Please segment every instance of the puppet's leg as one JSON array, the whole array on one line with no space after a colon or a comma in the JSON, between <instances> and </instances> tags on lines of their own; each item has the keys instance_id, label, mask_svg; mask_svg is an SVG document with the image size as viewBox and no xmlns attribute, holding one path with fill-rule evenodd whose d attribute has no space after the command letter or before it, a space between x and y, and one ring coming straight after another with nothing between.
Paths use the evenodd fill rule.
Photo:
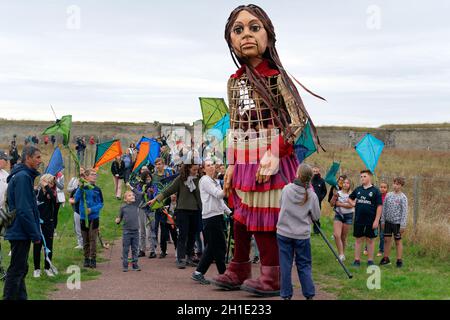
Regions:
<instances>
[{"instance_id":1,"label":"puppet's leg","mask_svg":"<svg viewBox=\"0 0 450 320\"><path fill-rule=\"evenodd\" d=\"M245 281L241 287L241 289L261 296L278 296L280 293L280 273L278 248L276 236L276 232L255 232L255 237L260 253L261 264L260 271L260 276L256 279L249 279Z\"/></svg>"},{"instance_id":2,"label":"puppet's leg","mask_svg":"<svg viewBox=\"0 0 450 320\"><path fill-rule=\"evenodd\" d=\"M211 280L216 285L224 289L233 290L238 290L245 280L251 278L251 270L252 264L249 260L251 236L251 233L247 231L247 227L237 221L234 221L234 232L235 248L233 260L232 260L224 274L218 275Z\"/></svg>"}]
</instances>

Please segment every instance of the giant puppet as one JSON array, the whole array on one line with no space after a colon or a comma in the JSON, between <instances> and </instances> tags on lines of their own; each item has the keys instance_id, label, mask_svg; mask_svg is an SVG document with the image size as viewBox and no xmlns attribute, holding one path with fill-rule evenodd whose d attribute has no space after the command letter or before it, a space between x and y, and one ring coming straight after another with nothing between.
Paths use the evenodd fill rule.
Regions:
<instances>
[{"instance_id":1,"label":"giant puppet","mask_svg":"<svg viewBox=\"0 0 450 320\"><path fill-rule=\"evenodd\" d=\"M214 284L227 290L240 289L263 296L272 296L279 295L279 279L280 273L276 229L280 207L280 196L283 187L294 180L298 163L294 153L293 145L309 121L314 138L318 141L315 128L304 106L296 87L281 64L275 45L276 39L272 22L264 11L256 5L238 6L232 12L225 27L225 37L233 60L239 69L228 81L228 93L231 133L228 137L228 166L225 178L224 190L230 197L234 206L234 233L235 243L234 256L225 273L212 278ZM261 262L260 275L257 279L252 279L249 255L252 233L255 238L259 249Z\"/></svg>"}]
</instances>

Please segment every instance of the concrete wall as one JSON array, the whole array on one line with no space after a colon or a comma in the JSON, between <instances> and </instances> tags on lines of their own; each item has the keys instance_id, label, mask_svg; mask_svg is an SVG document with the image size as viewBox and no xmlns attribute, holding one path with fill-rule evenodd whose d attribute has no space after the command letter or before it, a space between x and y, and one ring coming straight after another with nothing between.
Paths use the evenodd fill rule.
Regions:
<instances>
[{"instance_id":1,"label":"concrete wall","mask_svg":"<svg viewBox=\"0 0 450 320\"><path fill-rule=\"evenodd\" d=\"M385 142L387 148L430 150L441 151L450 151L450 127L437 128L397 129L387 129L375 128L365 131L359 128L318 127L318 131L321 141L325 148L330 147L352 147L368 132ZM84 136L88 138L92 135L101 141L110 140L114 138L121 139L124 145L137 141L142 135L149 136L159 136L162 128L172 125L165 123L135 123L112 124L106 123L80 123L74 122L71 136L74 143L77 136ZM6 121L2 120L0 123L0 145L8 145L13 138L13 134L17 134L17 140L19 144L23 144L25 137L42 133L46 128L52 124L51 122L13 121ZM176 127L184 127L192 133L193 131L193 126L188 124L175 124ZM42 140L42 135L38 137Z\"/></svg>"}]
</instances>

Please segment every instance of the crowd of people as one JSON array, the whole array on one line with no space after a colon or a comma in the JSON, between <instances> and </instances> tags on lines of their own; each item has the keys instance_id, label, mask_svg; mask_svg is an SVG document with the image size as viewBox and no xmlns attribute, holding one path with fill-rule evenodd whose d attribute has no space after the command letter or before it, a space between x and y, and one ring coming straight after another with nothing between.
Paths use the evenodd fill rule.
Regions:
<instances>
[{"instance_id":1,"label":"crowd of people","mask_svg":"<svg viewBox=\"0 0 450 320\"><path fill-rule=\"evenodd\" d=\"M166 155L142 166L137 174L132 172L136 159L137 152L135 144L131 144L124 155L117 157L111 164L115 197L124 202L114 222L122 224L123 236L122 271L141 270L138 261L143 257L164 259L167 255L168 243L173 243L176 254L175 268L196 267L190 278L202 284L209 284L215 280L204 277L214 262L219 275L224 275L228 261L226 257L228 232L232 232L233 205L224 190L225 166L209 158L204 159L201 165L190 162L174 165ZM33 242L34 278L41 278L41 259L44 255L44 273L50 277L55 276L50 265L52 259L59 209L65 202L65 191L69 193L69 202L72 206L77 244L75 249L83 249L84 257L83 267L96 268L97 249L101 212L105 204L102 191L96 184L97 172L93 169L80 168L79 176L72 178L64 191L64 173L42 175L37 171L42 162L40 150L36 146L26 145L22 153L23 162L12 163L14 152L7 153L0 150L0 208L15 211L16 217L6 231L4 237L11 242L11 263L7 271L4 293L4 299L26 299L27 295L24 279L27 273L27 256ZM361 185L353 189L353 183L345 174L339 177L336 185L329 190L327 201L334 211L333 234L340 261L346 261L347 238L352 225L355 242L353 267L361 266L361 252L364 244L368 267L374 264L375 238L380 237L377 256L381 257L380 265L390 264L390 254L393 236L397 250L396 267L402 267L402 235L406 228L408 201L402 190L406 180L400 177L394 179L391 193L387 182L381 182L379 189L372 184L372 172L363 169L360 173ZM294 260L297 267L303 294L309 300L315 295L312 271L310 232L318 233L322 204L328 192L319 167L302 164L297 168L296 179L284 187L280 196L280 211L277 223L276 239L279 251L280 279L280 296L286 300L292 297L291 271ZM252 245L255 256L253 262L258 263L259 251L253 237ZM12 165L10 173L6 171L9 161ZM34 187L34 180L40 176L39 183ZM313 219L317 226L310 231Z\"/></svg>"}]
</instances>

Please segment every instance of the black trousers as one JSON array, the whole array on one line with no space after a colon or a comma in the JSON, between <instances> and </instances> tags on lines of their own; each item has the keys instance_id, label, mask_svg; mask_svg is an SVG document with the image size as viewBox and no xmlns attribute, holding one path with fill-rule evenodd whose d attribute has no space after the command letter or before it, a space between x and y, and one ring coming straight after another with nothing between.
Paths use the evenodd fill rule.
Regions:
<instances>
[{"instance_id":1,"label":"black trousers","mask_svg":"<svg viewBox=\"0 0 450 320\"><path fill-rule=\"evenodd\" d=\"M3 300L26 300L28 299L25 282L25 278L28 272L28 257L31 244L31 240L10 240L11 248L11 258L10 265L7 271L4 287Z\"/></svg>"},{"instance_id":2,"label":"black trousers","mask_svg":"<svg viewBox=\"0 0 450 320\"><path fill-rule=\"evenodd\" d=\"M53 238L54 230L52 226L48 226L42 225L42 229L43 235L45 239L46 245L50 252L48 255L50 260L52 260L53 252ZM42 241L38 244L33 244L33 254L34 268L35 270L40 269L41 255L43 245L43 241ZM45 260L45 269L50 269L50 264ZM45 255L44 254L44 259L45 259Z\"/></svg>"},{"instance_id":3,"label":"black trousers","mask_svg":"<svg viewBox=\"0 0 450 320\"><path fill-rule=\"evenodd\" d=\"M158 237L158 232L160 232L160 246L161 252L166 253L167 251L167 242L169 238L169 231L167 227L167 216L163 213L161 209L157 209L155 212L155 215L156 237Z\"/></svg>"},{"instance_id":4,"label":"black trousers","mask_svg":"<svg viewBox=\"0 0 450 320\"><path fill-rule=\"evenodd\" d=\"M177 259L182 260L186 259L186 254L190 255L193 250L195 241L195 234L198 229L198 220L199 211L195 210L177 210L176 217L176 221L179 232L177 244Z\"/></svg>"},{"instance_id":5,"label":"black trousers","mask_svg":"<svg viewBox=\"0 0 450 320\"><path fill-rule=\"evenodd\" d=\"M223 274L226 269L225 258L226 252L226 248L225 231L224 233L225 225L223 215L218 215L213 217L203 220L205 241L206 246L199 264L197 268L197 271L205 274L209 268L213 261L215 261L219 274Z\"/></svg>"}]
</instances>

